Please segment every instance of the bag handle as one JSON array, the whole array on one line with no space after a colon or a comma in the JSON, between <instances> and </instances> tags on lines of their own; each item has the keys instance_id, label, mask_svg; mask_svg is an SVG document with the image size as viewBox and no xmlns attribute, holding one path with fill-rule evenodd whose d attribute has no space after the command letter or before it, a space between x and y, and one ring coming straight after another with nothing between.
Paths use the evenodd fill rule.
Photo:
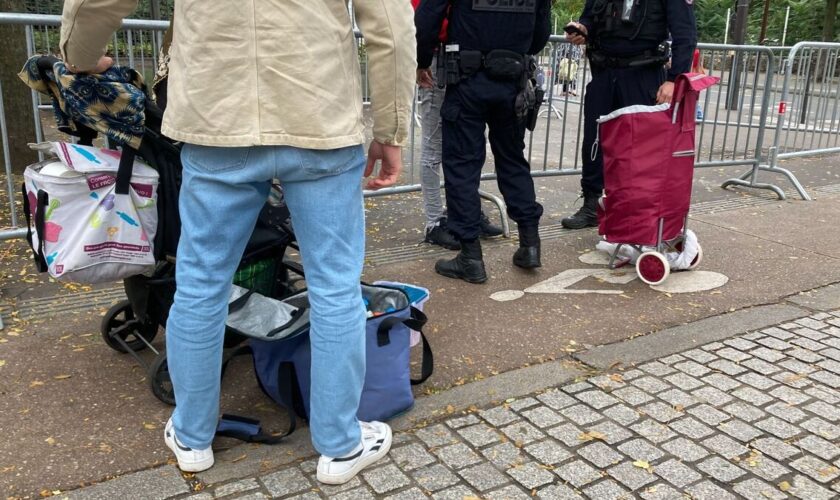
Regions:
<instances>
[{"instance_id":1,"label":"bag handle","mask_svg":"<svg viewBox=\"0 0 840 500\"><path fill-rule=\"evenodd\" d=\"M49 197L48 193L42 190L38 190L37 195L37 203L35 213L35 230L38 237L38 248L37 252L44 267L45 272L48 268L48 264L46 260L45 235L46 215L46 211L49 204Z\"/></svg>"},{"instance_id":2,"label":"bag handle","mask_svg":"<svg viewBox=\"0 0 840 500\"><path fill-rule=\"evenodd\" d=\"M433 374L434 368L434 359L432 350L430 345L422 330L428 320L427 316L421 311L415 307L410 306L410 318L404 318L390 317L383 320L380 324L377 330L377 346L382 347L390 343L390 330L398 324L404 324L411 329L420 332L422 344L421 376L416 379L411 379L411 385L418 385L423 383Z\"/></svg>"},{"instance_id":3,"label":"bag handle","mask_svg":"<svg viewBox=\"0 0 840 500\"><path fill-rule=\"evenodd\" d=\"M129 191L130 182L132 174L134 161L136 156L136 152L134 149L124 145L121 154L116 180L115 190L116 194L127 195Z\"/></svg>"},{"instance_id":4,"label":"bag handle","mask_svg":"<svg viewBox=\"0 0 840 500\"><path fill-rule=\"evenodd\" d=\"M33 242L32 219L32 211L33 207L30 206L28 194L25 183L22 183L23 209L27 225L27 230L26 239L30 247L33 251L36 267L39 272L46 272L48 269L43 252L43 246L42 239L39 235L39 248L35 249Z\"/></svg>"},{"instance_id":5,"label":"bag handle","mask_svg":"<svg viewBox=\"0 0 840 500\"><path fill-rule=\"evenodd\" d=\"M418 385L423 383L432 375L434 368L434 360L432 351L428 341L424 334L420 331L422 343L422 350L421 373L420 378L410 380L411 385Z\"/></svg>"}]
</instances>

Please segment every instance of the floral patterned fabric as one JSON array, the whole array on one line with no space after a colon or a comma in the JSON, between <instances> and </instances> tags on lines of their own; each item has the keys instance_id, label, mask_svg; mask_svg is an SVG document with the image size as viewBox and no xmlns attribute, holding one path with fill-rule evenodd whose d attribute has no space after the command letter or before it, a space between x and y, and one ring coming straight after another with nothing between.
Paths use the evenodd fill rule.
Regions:
<instances>
[{"instance_id":1,"label":"floral patterned fabric","mask_svg":"<svg viewBox=\"0 0 840 500\"><path fill-rule=\"evenodd\" d=\"M146 87L142 76L132 68L115 65L101 74L75 74L68 71L64 63L60 61L55 62L51 70L46 70L46 80L42 76L36 63L41 56L34 56L28 60L19 74L20 78L31 88L53 98L53 107L60 130L75 130L75 124L79 123L106 135L116 143L138 148L144 132L146 96Z\"/></svg>"}]
</instances>

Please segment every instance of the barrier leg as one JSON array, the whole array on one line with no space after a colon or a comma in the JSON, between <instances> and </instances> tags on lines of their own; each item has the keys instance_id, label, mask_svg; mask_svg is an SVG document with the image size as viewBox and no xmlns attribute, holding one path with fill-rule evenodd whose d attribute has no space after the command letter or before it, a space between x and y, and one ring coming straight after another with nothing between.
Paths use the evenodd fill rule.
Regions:
<instances>
[{"instance_id":1,"label":"barrier leg","mask_svg":"<svg viewBox=\"0 0 840 500\"><path fill-rule=\"evenodd\" d=\"M479 196L482 198L492 202L497 206L500 212L500 219L502 224L503 234L505 238L510 238L510 225L506 210L506 203L499 197L479 189Z\"/></svg>"}]
</instances>

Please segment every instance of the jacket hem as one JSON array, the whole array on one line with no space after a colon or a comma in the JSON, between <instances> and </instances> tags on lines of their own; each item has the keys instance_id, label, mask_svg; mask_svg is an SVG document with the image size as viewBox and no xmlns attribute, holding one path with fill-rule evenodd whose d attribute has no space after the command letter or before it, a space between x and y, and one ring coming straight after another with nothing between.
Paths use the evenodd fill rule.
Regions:
<instances>
[{"instance_id":1,"label":"jacket hem","mask_svg":"<svg viewBox=\"0 0 840 500\"><path fill-rule=\"evenodd\" d=\"M327 150L353 146L365 143L365 137L361 132L343 136L318 138L297 136L288 134L262 134L228 135L195 134L176 130L163 124L162 133L171 139L185 143L205 146L228 147L273 146L288 146L306 149Z\"/></svg>"}]
</instances>

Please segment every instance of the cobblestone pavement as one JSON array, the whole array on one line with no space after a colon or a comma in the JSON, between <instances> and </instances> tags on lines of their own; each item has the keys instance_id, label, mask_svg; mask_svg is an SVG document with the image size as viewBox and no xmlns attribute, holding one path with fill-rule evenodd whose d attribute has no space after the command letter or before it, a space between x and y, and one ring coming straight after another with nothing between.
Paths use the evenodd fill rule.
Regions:
<instances>
[{"instance_id":1,"label":"cobblestone pavement","mask_svg":"<svg viewBox=\"0 0 840 500\"><path fill-rule=\"evenodd\" d=\"M211 487L187 497L196 500L219 498L260 499L266 498L401 499L562 499L585 498L604 500L623 498L768 499L796 498L814 500L840 497L840 310L816 315L709 344L619 373L606 374L440 422L409 433L397 433L390 456L342 487L323 487L314 480L314 459L264 475ZM88 498L82 489L75 498Z\"/></svg>"}]
</instances>

